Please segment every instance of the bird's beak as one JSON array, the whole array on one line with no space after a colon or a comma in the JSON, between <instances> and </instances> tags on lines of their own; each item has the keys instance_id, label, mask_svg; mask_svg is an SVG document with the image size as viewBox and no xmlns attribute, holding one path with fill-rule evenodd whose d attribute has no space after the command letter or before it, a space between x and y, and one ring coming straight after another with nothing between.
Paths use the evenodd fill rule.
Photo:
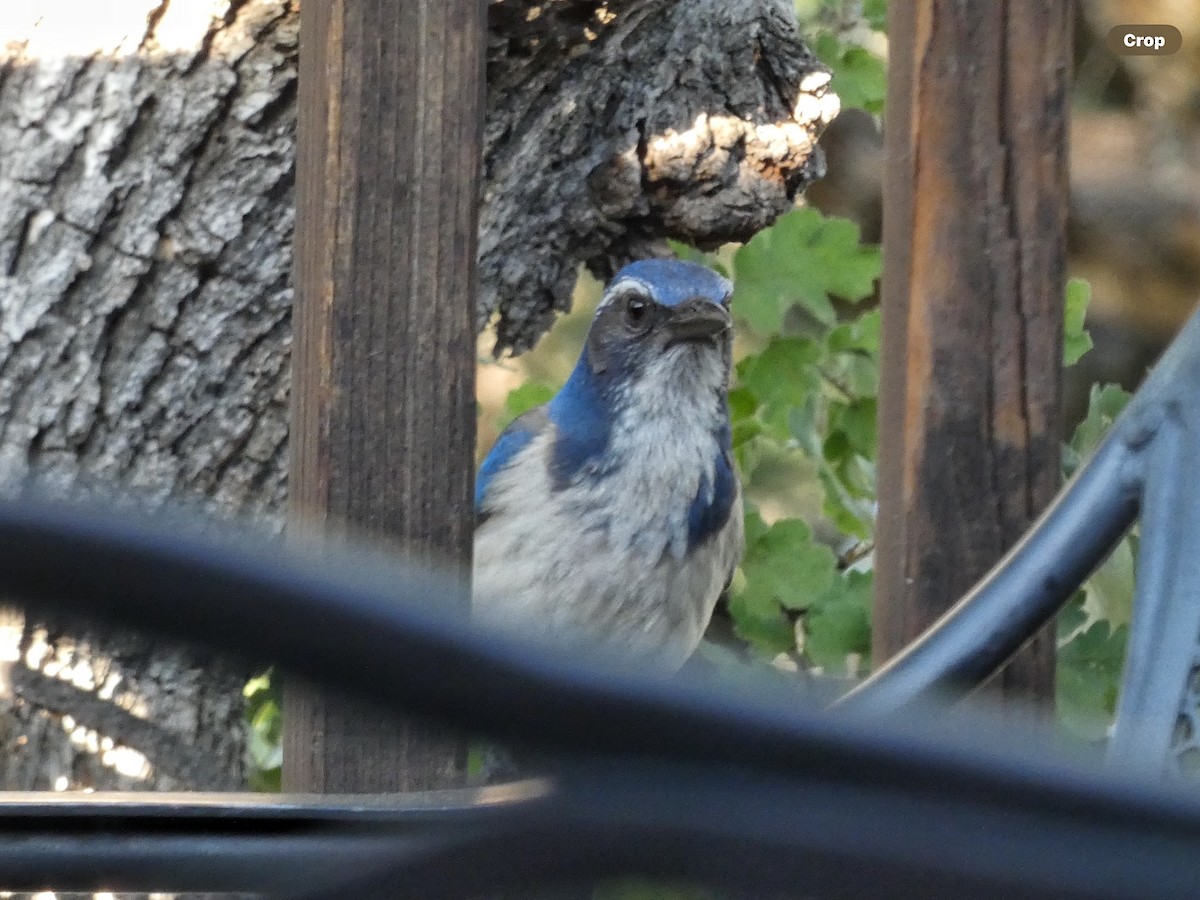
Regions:
<instances>
[{"instance_id":1,"label":"bird's beak","mask_svg":"<svg viewBox=\"0 0 1200 900\"><path fill-rule=\"evenodd\" d=\"M670 317L665 324L669 337L668 346L683 342L708 339L729 329L732 323L730 314L725 308L706 299L698 298L686 301L674 308Z\"/></svg>"}]
</instances>

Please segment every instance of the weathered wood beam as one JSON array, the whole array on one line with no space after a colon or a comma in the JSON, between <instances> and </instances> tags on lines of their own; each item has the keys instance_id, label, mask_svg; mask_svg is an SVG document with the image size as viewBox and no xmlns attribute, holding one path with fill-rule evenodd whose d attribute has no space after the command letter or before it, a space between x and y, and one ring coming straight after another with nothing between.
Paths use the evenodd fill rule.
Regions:
<instances>
[{"instance_id":1,"label":"weathered wood beam","mask_svg":"<svg viewBox=\"0 0 1200 900\"><path fill-rule=\"evenodd\" d=\"M1014 543L1056 491L1059 482L1061 346L1067 204L1067 140L1073 4L1012 0L995 4L920 0L889 4L889 88L884 206L883 341L874 658L882 663L926 628ZM1006 692L1053 703L1055 637L1047 629L1013 660L1002 677Z\"/></svg>"},{"instance_id":2,"label":"weathered wood beam","mask_svg":"<svg viewBox=\"0 0 1200 900\"><path fill-rule=\"evenodd\" d=\"M478 184L483 112L485 11L483 0L355 0L304 0L301 28L291 451L289 479L290 522L383 535L417 557L469 565L473 522L472 485L474 441L474 303ZM378 712L294 687L286 697L284 786L290 790L335 792L409 790L449 786L462 779L462 741L389 719ZM372 660L346 659L347 666L371 666Z\"/></svg>"}]
</instances>

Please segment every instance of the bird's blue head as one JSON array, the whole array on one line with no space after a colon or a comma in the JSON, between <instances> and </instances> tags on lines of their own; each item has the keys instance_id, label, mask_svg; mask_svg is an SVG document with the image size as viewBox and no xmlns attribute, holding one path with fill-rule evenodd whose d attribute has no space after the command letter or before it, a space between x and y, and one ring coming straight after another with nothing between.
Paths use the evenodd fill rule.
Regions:
<instances>
[{"instance_id":1,"label":"bird's blue head","mask_svg":"<svg viewBox=\"0 0 1200 900\"><path fill-rule=\"evenodd\" d=\"M654 369L661 378L685 377L691 367L716 362L727 366L732 337L731 321L728 306L732 290L730 282L705 266L677 260L651 259L632 263L619 271L607 288L593 320L581 362L593 376L614 384L649 374Z\"/></svg>"},{"instance_id":2,"label":"bird's blue head","mask_svg":"<svg viewBox=\"0 0 1200 900\"><path fill-rule=\"evenodd\" d=\"M595 462L607 446L611 429L619 418L648 425L658 421L666 431L689 416L703 417L720 436L720 444L728 443L728 417L726 401L732 350L732 324L729 309L732 283L704 266L676 260L652 259L632 263L618 272L607 288L596 311L584 349L572 375L548 406L549 416L559 430L555 469L564 474L575 473L586 459Z\"/></svg>"}]
</instances>

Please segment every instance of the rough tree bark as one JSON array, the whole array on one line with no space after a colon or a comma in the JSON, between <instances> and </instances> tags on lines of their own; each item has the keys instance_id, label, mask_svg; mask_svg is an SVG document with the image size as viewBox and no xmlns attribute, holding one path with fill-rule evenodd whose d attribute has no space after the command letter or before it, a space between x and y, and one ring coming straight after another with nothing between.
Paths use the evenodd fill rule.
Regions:
<instances>
[{"instance_id":1,"label":"rough tree bark","mask_svg":"<svg viewBox=\"0 0 1200 900\"><path fill-rule=\"evenodd\" d=\"M171 496L187 498L220 515L243 514L275 526L283 504L290 287L297 11L287 3L148 3L142 4L28 4L43 20L23 33L8 33L0 75L0 477L10 486L31 475L58 493L115 484L152 504ZM5 788L126 787L231 787L242 783L243 733L239 691L246 674L189 653L94 633L79 643L29 622L22 642L35 652L12 665L4 726ZM88 751L106 737L148 755L150 767L114 769L115 755Z\"/></svg>"},{"instance_id":2,"label":"rough tree bark","mask_svg":"<svg viewBox=\"0 0 1200 900\"><path fill-rule=\"evenodd\" d=\"M666 254L666 237L705 247L748 238L788 209L805 186L825 171L816 138L838 111L837 97L827 90L830 77L798 39L791 0L493 0L489 7L488 118L484 137L483 202L481 211L479 325L497 311L498 350L526 350L550 327L556 311L566 311L580 262L604 278L632 258Z\"/></svg>"},{"instance_id":3,"label":"rough tree bark","mask_svg":"<svg viewBox=\"0 0 1200 900\"><path fill-rule=\"evenodd\" d=\"M284 504L298 14L295 0L149 0L112 5L80 0L41 0L0 11L0 480L11 487L28 475L65 494L113 485L150 504L183 497L220 516L242 515L278 528ZM497 313L501 349L528 348L566 306L579 264L604 274L631 256L662 252L668 236L704 245L748 236L781 214L823 166L814 141L838 108L826 75L795 34L790 0L493 0L489 5L489 90L480 237L480 326ZM9 690L2 693L3 787L50 787L63 777L73 786L227 787L242 781L241 672L182 651L92 632L78 642L15 618L8 625ZM120 775L104 757L105 737L149 757L145 778Z\"/></svg>"}]
</instances>

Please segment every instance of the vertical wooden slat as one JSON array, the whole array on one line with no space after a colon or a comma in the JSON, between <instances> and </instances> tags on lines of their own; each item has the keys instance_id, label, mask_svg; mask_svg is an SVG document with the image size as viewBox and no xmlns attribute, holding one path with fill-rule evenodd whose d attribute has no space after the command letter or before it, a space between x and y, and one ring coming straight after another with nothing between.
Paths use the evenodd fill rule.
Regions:
<instances>
[{"instance_id":1,"label":"vertical wooden slat","mask_svg":"<svg viewBox=\"0 0 1200 900\"><path fill-rule=\"evenodd\" d=\"M484 93L484 0L304 0L301 27L290 497L291 521L384 535L417 557L470 564L474 430L474 288L478 180ZM452 785L462 778L462 742L407 723L394 722L371 709L289 686L285 695L284 783L287 790L332 792L410 790ZM370 666L371 660L347 659L346 665Z\"/></svg>"},{"instance_id":2,"label":"vertical wooden slat","mask_svg":"<svg viewBox=\"0 0 1200 900\"><path fill-rule=\"evenodd\" d=\"M883 333L874 658L879 664L922 632L1013 544L1057 490L1059 466L1062 314L1067 204L1067 135L1073 4L1012 0L981 4L954 0L917 0L889 4L889 81L884 209ZM1051 702L1054 683L1054 636L1047 630L1016 658L1002 675L1006 691Z\"/></svg>"}]
</instances>

